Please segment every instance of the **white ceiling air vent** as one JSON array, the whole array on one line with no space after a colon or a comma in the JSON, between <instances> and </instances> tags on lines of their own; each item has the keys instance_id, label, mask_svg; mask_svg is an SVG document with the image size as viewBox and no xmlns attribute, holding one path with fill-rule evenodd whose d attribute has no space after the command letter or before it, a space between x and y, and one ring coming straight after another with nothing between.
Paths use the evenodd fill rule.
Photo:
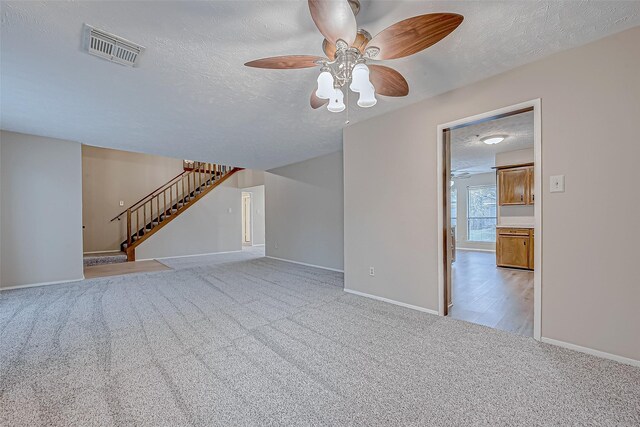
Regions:
<instances>
[{"instance_id":1,"label":"white ceiling air vent","mask_svg":"<svg viewBox=\"0 0 640 427\"><path fill-rule=\"evenodd\" d=\"M145 48L122 38L90 26L85 24L83 41L87 52L91 54L122 65L131 66L138 66L139 58Z\"/></svg>"}]
</instances>

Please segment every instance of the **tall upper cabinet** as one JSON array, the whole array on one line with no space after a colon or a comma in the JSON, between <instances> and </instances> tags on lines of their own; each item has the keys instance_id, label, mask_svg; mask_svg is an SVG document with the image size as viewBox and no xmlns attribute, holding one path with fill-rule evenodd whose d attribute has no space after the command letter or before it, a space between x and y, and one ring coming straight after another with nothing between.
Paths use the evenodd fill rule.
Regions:
<instances>
[{"instance_id":1,"label":"tall upper cabinet","mask_svg":"<svg viewBox=\"0 0 640 427\"><path fill-rule=\"evenodd\" d=\"M498 168L497 173L499 201L499 206L520 205L533 205L535 200L534 187L534 169L532 164Z\"/></svg>"}]
</instances>

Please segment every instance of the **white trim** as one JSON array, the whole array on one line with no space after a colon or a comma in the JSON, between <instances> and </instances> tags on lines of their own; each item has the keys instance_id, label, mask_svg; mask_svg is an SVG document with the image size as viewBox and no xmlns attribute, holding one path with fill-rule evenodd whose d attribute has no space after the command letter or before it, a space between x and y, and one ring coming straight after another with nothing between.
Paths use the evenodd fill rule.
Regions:
<instances>
[{"instance_id":1,"label":"white trim","mask_svg":"<svg viewBox=\"0 0 640 427\"><path fill-rule=\"evenodd\" d=\"M249 197L249 201L250 231L250 235L251 241L244 243L244 234L242 237L242 246L253 246L254 229L253 218L253 193L248 191L241 191L241 197L242 199L246 193ZM243 229L244 227L244 217L243 212L246 216L246 212L244 208L244 202L241 209L242 223L243 221Z\"/></svg>"},{"instance_id":2,"label":"white trim","mask_svg":"<svg viewBox=\"0 0 640 427\"><path fill-rule=\"evenodd\" d=\"M256 244L250 246L255 247L265 246L264 242L263 244Z\"/></svg>"},{"instance_id":3,"label":"white trim","mask_svg":"<svg viewBox=\"0 0 640 427\"><path fill-rule=\"evenodd\" d=\"M197 254L187 255L176 256L162 257L143 259L136 259L136 263L138 261L161 260L164 260L178 258L196 257L221 254L236 253L242 252L242 250L235 250L233 251L227 251L208 253Z\"/></svg>"},{"instance_id":4,"label":"white trim","mask_svg":"<svg viewBox=\"0 0 640 427\"><path fill-rule=\"evenodd\" d=\"M442 243L444 239L443 230L444 221L443 214L443 168L443 130L449 128L480 120L486 119L526 108L533 108L534 118L534 171L535 181L534 185L536 198L534 209L535 216L534 237L534 336L536 340L541 340L542 266L542 202L543 198L542 181L541 98L529 101L449 122L437 126L437 207L438 221L437 225L438 241L438 306L440 316L444 314L444 268L443 264L444 254Z\"/></svg>"},{"instance_id":5,"label":"white trim","mask_svg":"<svg viewBox=\"0 0 640 427\"><path fill-rule=\"evenodd\" d=\"M587 354L606 359L609 359L618 362L631 365L633 366L640 367L640 360L637 360L589 348L545 337L541 337L541 342L565 348Z\"/></svg>"},{"instance_id":6,"label":"white trim","mask_svg":"<svg viewBox=\"0 0 640 427\"><path fill-rule=\"evenodd\" d=\"M34 287L53 285L72 283L82 281L86 279L83 274L82 278L69 280L55 281L49 282L45 282L30 284L20 285L8 287L0 287L0 291L2 291L18 289Z\"/></svg>"},{"instance_id":7,"label":"white trim","mask_svg":"<svg viewBox=\"0 0 640 427\"><path fill-rule=\"evenodd\" d=\"M83 252L83 255L100 254L114 253L118 254L123 253L123 251L117 250L111 250L107 251L95 251Z\"/></svg>"},{"instance_id":8,"label":"white trim","mask_svg":"<svg viewBox=\"0 0 640 427\"><path fill-rule=\"evenodd\" d=\"M534 339L541 340L542 292L542 219L543 189L542 168L542 134L541 111L541 98L532 101L534 112L534 195L536 199L534 205Z\"/></svg>"},{"instance_id":9,"label":"white trim","mask_svg":"<svg viewBox=\"0 0 640 427\"><path fill-rule=\"evenodd\" d=\"M437 311L417 306L405 303L374 295L369 294L345 288L344 289L345 292L372 299L400 306L418 311L427 313L435 315L440 315Z\"/></svg>"},{"instance_id":10,"label":"white trim","mask_svg":"<svg viewBox=\"0 0 640 427\"><path fill-rule=\"evenodd\" d=\"M466 251L485 252L494 253L497 251L494 249L490 249L474 248L456 247L456 250L462 251Z\"/></svg>"},{"instance_id":11,"label":"white trim","mask_svg":"<svg viewBox=\"0 0 640 427\"><path fill-rule=\"evenodd\" d=\"M344 270L337 269L318 265L300 262L282 258L279 258L271 256L264 256L267 258L273 259L277 260L291 263L305 266L318 268L337 272L344 273Z\"/></svg>"}]
</instances>

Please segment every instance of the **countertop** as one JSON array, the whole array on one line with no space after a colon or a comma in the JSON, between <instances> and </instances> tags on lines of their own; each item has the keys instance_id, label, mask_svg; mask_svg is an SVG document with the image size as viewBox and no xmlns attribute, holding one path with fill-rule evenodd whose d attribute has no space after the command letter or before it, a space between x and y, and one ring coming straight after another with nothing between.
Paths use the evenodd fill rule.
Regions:
<instances>
[{"instance_id":1,"label":"countertop","mask_svg":"<svg viewBox=\"0 0 640 427\"><path fill-rule=\"evenodd\" d=\"M522 224L513 224L509 225L497 225L496 228L520 228L531 229L535 228L534 225Z\"/></svg>"}]
</instances>

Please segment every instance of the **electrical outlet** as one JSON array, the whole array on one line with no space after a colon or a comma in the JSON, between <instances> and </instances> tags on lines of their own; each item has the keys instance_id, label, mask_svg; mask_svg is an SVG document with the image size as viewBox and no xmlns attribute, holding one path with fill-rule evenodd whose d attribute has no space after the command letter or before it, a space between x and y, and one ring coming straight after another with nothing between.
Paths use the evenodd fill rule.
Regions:
<instances>
[{"instance_id":1,"label":"electrical outlet","mask_svg":"<svg viewBox=\"0 0 640 427\"><path fill-rule=\"evenodd\" d=\"M565 190L565 179L564 175L558 175L554 176L550 176L550 192L564 192Z\"/></svg>"},{"instance_id":2,"label":"electrical outlet","mask_svg":"<svg viewBox=\"0 0 640 427\"><path fill-rule=\"evenodd\" d=\"M119 201L119 206L122 206L120 207L124 206L124 201L120 200L122 201Z\"/></svg>"},{"instance_id":3,"label":"electrical outlet","mask_svg":"<svg viewBox=\"0 0 640 427\"><path fill-rule=\"evenodd\" d=\"M369 275L371 276L375 276L375 272L374 267L371 266L369 269Z\"/></svg>"},{"instance_id":4,"label":"electrical outlet","mask_svg":"<svg viewBox=\"0 0 640 427\"><path fill-rule=\"evenodd\" d=\"M275 250L276 249L278 249L278 245L276 242L274 245Z\"/></svg>"}]
</instances>

